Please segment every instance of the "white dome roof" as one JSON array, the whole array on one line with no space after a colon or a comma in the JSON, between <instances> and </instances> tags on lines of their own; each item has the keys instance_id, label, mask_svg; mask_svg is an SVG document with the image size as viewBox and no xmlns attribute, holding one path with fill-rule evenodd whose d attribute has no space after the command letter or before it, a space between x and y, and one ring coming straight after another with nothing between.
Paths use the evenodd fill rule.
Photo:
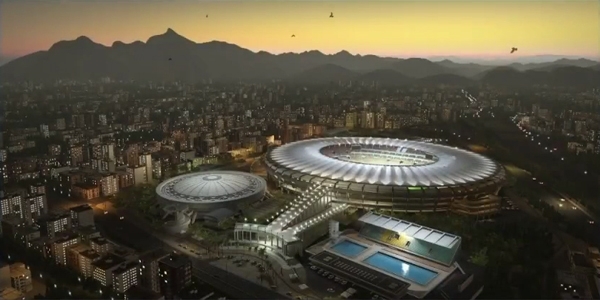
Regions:
<instances>
[{"instance_id":1,"label":"white dome roof","mask_svg":"<svg viewBox=\"0 0 600 300\"><path fill-rule=\"evenodd\" d=\"M480 181L491 177L499 171L499 165L493 161L479 154L452 147L431 143L384 138L347 137L349 138L327 138L304 140L284 145L273 150L267 158L277 167L278 171L292 170L307 175L341 181L374 184L404 186L435 186L458 185ZM406 155L401 149L408 149L420 156L428 155L428 164L403 165L391 164L367 164L349 160L344 160L322 154L322 149L334 146L354 146L372 149L375 154L379 147L387 147L384 152L388 155Z\"/></svg>"},{"instance_id":2,"label":"white dome roof","mask_svg":"<svg viewBox=\"0 0 600 300\"><path fill-rule=\"evenodd\" d=\"M218 202L231 201L252 196L255 194L264 192L267 183L260 177L249 173L230 171L210 171L187 174L171 178L163 182L157 187L156 191L158 195L165 199L180 202L190 203L209 202Z\"/></svg>"}]
</instances>

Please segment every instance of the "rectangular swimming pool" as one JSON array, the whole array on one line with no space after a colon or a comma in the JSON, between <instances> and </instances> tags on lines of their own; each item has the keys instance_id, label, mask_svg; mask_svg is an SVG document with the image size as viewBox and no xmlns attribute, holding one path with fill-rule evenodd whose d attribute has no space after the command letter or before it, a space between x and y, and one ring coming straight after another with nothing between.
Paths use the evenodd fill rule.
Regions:
<instances>
[{"instance_id":1,"label":"rectangular swimming pool","mask_svg":"<svg viewBox=\"0 0 600 300\"><path fill-rule=\"evenodd\" d=\"M340 242L331 247L331 250L347 257L355 257L357 256L364 251L367 247L348 240L344 240Z\"/></svg>"},{"instance_id":2,"label":"rectangular swimming pool","mask_svg":"<svg viewBox=\"0 0 600 300\"><path fill-rule=\"evenodd\" d=\"M363 262L371 266L421 285L426 285L439 275L438 273L404 261L400 259L380 252L378 252L365 259Z\"/></svg>"}]
</instances>

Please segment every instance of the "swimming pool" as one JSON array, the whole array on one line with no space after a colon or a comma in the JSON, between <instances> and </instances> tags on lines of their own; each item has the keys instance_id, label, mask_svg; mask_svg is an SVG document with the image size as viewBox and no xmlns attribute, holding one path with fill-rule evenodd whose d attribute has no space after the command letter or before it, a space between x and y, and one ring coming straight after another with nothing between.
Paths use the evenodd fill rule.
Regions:
<instances>
[{"instance_id":1,"label":"swimming pool","mask_svg":"<svg viewBox=\"0 0 600 300\"><path fill-rule=\"evenodd\" d=\"M421 267L404 261L398 258L379 252L378 252L365 259L363 262L374 267L387 272L403 278L423 286L426 285L439 275L438 273Z\"/></svg>"},{"instance_id":2,"label":"swimming pool","mask_svg":"<svg viewBox=\"0 0 600 300\"><path fill-rule=\"evenodd\" d=\"M340 242L331 247L331 250L335 252L343 255L349 257L353 257L357 256L364 251L367 247L350 241L348 240L344 240Z\"/></svg>"}]
</instances>

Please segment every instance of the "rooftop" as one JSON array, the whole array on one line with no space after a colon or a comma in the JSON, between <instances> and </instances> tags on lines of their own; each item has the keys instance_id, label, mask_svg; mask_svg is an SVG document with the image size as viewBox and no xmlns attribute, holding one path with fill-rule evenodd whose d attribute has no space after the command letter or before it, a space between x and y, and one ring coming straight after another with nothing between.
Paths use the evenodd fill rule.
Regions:
<instances>
[{"instance_id":1,"label":"rooftop","mask_svg":"<svg viewBox=\"0 0 600 300\"><path fill-rule=\"evenodd\" d=\"M70 211L79 212L87 211L92 210L93 210L91 206L87 204L82 204L84 205L81 205L73 207L70 208Z\"/></svg>"},{"instance_id":2,"label":"rooftop","mask_svg":"<svg viewBox=\"0 0 600 300\"><path fill-rule=\"evenodd\" d=\"M129 262L125 264L120 265L118 268L113 271L113 274L117 274L115 275L121 274L133 268L137 268L139 267L139 263L136 261L134 262Z\"/></svg>"},{"instance_id":3,"label":"rooftop","mask_svg":"<svg viewBox=\"0 0 600 300\"><path fill-rule=\"evenodd\" d=\"M181 255L171 254L171 255L160 260L160 263L164 264L170 267L177 269L183 267L187 265L191 265L191 261L185 256Z\"/></svg>"},{"instance_id":4,"label":"rooftop","mask_svg":"<svg viewBox=\"0 0 600 300\"><path fill-rule=\"evenodd\" d=\"M444 247L449 249L461 241L461 237L447 233L410 222L372 212L368 212L359 219L359 221L393 231L405 234L413 238L428 242L432 244Z\"/></svg>"},{"instance_id":5,"label":"rooftop","mask_svg":"<svg viewBox=\"0 0 600 300\"><path fill-rule=\"evenodd\" d=\"M431 143L385 138L350 137L346 138L323 138L304 140L287 144L270 151L267 157L267 163L276 173L299 178L303 176L323 178L333 182L340 181L364 184L372 184L388 186L417 187L443 187L461 185L478 182L497 177L502 177L503 171L495 162L481 155L457 148ZM324 154L324 149L343 146L370 149L386 149L386 155L406 157L426 161L427 165L383 165L387 162L371 163L341 160ZM405 149L413 149L410 154ZM364 153L358 156L368 156Z\"/></svg>"},{"instance_id":6,"label":"rooftop","mask_svg":"<svg viewBox=\"0 0 600 300\"><path fill-rule=\"evenodd\" d=\"M311 261L330 269L351 281L383 293L388 297L399 298L406 294L407 291L410 284L399 279L387 275L365 266L327 251L323 251L315 255L310 258Z\"/></svg>"},{"instance_id":7,"label":"rooftop","mask_svg":"<svg viewBox=\"0 0 600 300\"><path fill-rule=\"evenodd\" d=\"M81 252L80 251L80 255L85 257L90 260L95 260L99 258L100 258L100 256L97 252L92 249L88 249Z\"/></svg>"},{"instance_id":8,"label":"rooftop","mask_svg":"<svg viewBox=\"0 0 600 300\"><path fill-rule=\"evenodd\" d=\"M252 196L264 192L266 185L266 181L259 176L248 173L233 171L211 171L207 172L200 172L182 175L163 181L156 189L156 193L161 197L168 200L179 202L191 203L206 202L220 202L237 200Z\"/></svg>"},{"instance_id":9,"label":"rooftop","mask_svg":"<svg viewBox=\"0 0 600 300\"><path fill-rule=\"evenodd\" d=\"M97 237L93 238L89 241L91 242L98 245L104 245L109 243L109 242L106 238L102 237Z\"/></svg>"},{"instance_id":10,"label":"rooftop","mask_svg":"<svg viewBox=\"0 0 600 300\"><path fill-rule=\"evenodd\" d=\"M125 262L125 260L113 254L109 254L94 263L93 262L94 267L103 270L107 270L115 267Z\"/></svg>"},{"instance_id":11,"label":"rooftop","mask_svg":"<svg viewBox=\"0 0 600 300\"><path fill-rule=\"evenodd\" d=\"M140 256L140 262L149 262L164 258L165 257L169 255L169 252L161 248L157 248L144 253Z\"/></svg>"},{"instance_id":12,"label":"rooftop","mask_svg":"<svg viewBox=\"0 0 600 300\"><path fill-rule=\"evenodd\" d=\"M10 265L10 270L11 274L22 274L26 273L29 269L24 263L18 262Z\"/></svg>"}]
</instances>

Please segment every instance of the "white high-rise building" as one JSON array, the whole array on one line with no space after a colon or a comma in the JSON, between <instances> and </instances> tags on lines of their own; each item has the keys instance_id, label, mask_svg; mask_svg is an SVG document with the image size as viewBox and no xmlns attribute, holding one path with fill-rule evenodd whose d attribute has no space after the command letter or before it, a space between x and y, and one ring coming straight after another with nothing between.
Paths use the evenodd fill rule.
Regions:
<instances>
[{"instance_id":1,"label":"white high-rise building","mask_svg":"<svg viewBox=\"0 0 600 300\"><path fill-rule=\"evenodd\" d=\"M131 287L139 284L140 266L138 262L130 262L120 266L120 267L113 271L113 285L115 290L120 293L124 293Z\"/></svg>"}]
</instances>

